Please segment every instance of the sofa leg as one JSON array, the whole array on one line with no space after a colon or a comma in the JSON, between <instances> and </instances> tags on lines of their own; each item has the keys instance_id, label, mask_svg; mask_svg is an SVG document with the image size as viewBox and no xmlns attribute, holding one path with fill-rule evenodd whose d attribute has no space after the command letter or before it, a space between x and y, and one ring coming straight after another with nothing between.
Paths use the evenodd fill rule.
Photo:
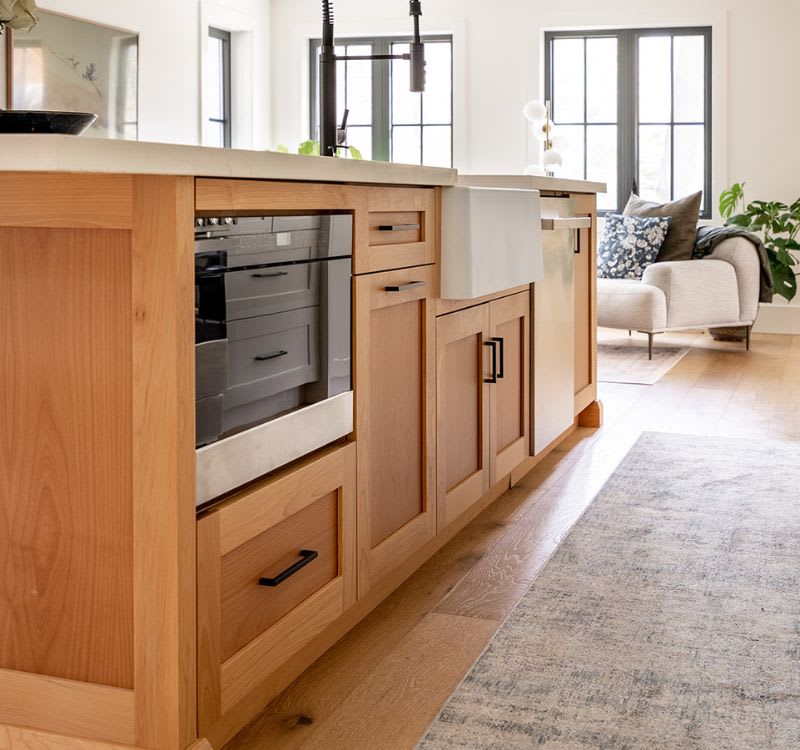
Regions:
<instances>
[{"instance_id":1,"label":"sofa leg","mask_svg":"<svg viewBox=\"0 0 800 750\"><path fill-rule=\"evenodd\" d=\"M746 346L746 351L749 352L751 348L751 338L752 326L748 326L746 329L746 336L745 340Z\"/></svg>"}]
</instances>

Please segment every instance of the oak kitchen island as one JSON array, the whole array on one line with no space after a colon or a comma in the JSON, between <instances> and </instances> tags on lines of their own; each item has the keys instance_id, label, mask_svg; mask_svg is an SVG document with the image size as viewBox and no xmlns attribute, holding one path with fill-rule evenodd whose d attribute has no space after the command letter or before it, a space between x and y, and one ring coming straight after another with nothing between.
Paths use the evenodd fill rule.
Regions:
<instances>
[{"instance_id":1,"label":"oak kitchen island","mask_svg":"<svg viewBox=\"0 0 800 750\"><path fill-rule=\"evenodd\" d=\"M600 426L596 381L595 294L595 184L542 178L462 178L452 170L221 150L46 136L0 136L0 302L4 314L0 351L0 713L0 747L134 747L181 750L194 744L219 748L269 701L492 501L519 480L578 424ZM352 218L352 427L347 434L196 509L196 304L195 227L199 218L346 216ZM442 192L459 183L537 189L541 195L571 199L577 216L587 220L576 234L569 316L574 387L564 431L546 444L536 444L536 408L535 357L537 284L523 283L475 300L439 298Z\"/></svg>"}]
</instances>

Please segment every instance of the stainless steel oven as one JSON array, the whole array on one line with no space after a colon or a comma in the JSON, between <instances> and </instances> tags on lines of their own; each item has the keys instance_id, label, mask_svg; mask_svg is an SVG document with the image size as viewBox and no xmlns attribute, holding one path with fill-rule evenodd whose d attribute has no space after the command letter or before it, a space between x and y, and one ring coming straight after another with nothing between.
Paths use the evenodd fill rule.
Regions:
<instances>
[{"instance_id":1,"label":"stainless steel oven","mask_svg":"<svg viewBox=\"0 0 800 750\"><path fill-rule=\"evenodd\" d=\"M197 504L201 505L353 431L353 410L351 362L352 215L323 212L317 215L198 218L195 233L196 389Z\"/></svg>"}]
</instances>

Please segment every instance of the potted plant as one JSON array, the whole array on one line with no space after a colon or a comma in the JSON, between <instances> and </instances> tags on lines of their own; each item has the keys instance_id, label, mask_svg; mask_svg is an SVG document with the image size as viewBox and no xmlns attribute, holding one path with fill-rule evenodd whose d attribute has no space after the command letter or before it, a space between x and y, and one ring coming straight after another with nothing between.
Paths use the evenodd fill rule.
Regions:
<instances>
[{"instance_id":1,"label":"potted plant","mask_svg":"<svg viewBox=\"0 0 800 750\"><path fill-rule=\"evenodd\" d=\"M745 205L744 196L744 183L736 183L720 195L720 212L727 225L738 226L761 236L769 259L774 281L775 293L790 302L796 297L798 285L796 270L799 258L794 253L800 252L800 198L790 205L781 202L756 200Z\"/></svg>"}]
</instances>

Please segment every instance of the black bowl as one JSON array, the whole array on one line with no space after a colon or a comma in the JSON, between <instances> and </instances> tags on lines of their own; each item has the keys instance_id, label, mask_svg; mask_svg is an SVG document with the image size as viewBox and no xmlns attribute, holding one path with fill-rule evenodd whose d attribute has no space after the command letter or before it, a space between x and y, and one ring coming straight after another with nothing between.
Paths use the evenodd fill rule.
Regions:
<instances>
[{"instance_id":1,"label":"black bowl","mask_svg":"<svg viewBox=\"0 0 800 750\"><path fill-rule=\"evenodd\" d=\"M48 111L12 110L0 110L0 133L7 134L25 134L29 133L79 135L85 132L97 119L97 115L88 113Z\"/></svg>"}]
</instances>

